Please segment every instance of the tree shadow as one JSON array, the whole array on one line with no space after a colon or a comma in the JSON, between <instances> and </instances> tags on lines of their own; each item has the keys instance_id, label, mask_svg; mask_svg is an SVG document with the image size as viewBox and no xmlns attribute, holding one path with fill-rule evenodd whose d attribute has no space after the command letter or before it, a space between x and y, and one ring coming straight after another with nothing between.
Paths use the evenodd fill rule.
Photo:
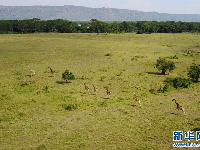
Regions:
<instances>
[{"instance_id":1,"label":"tree shadow","mask_svg":"<svg viewBox=\"0 0 200 150\"><path fill-rule=\"evenodd\" d=\"M89 95L98 95L94 93L92 94Z\"/></svg>"},{"instance_id":2,"label":"tree shadow","mask_svg":"<svg viewBox=\"0 0 200 150\"><path fill-rule=\"evenodd\" d=\"M53 75L49 75L51 76L47 76L50 77L55 77Z\"/></svg>"},{"instance_id":3,"label":"tree shadow","mask_svg":"<svg viewBox=\"0 0 200 150\"><path fill-rule=\"evenodd\" d=\"M66 82L67 81L56 81L57 84L63 84L61 85L72 83L70 81Z\"/></svg>"},{"instance_id":4,"label":"tree shadow","mask_svg":"<svg viewBox=\"0 0 200 150\"><path fill-rule=\"evenodd\" d=\"M156 75L170 75L167 73L168 74L163 74L159 72L146 72L147 74Z\"/></svg>"},{"instance_id":5,"label":"tree shadow","mask_svg":"<svg viewBox=\"0 0 200 150\"><path fill-rule=\"evenodd\" d=\"M178 113L176 113L170 112L170 114L174 115L178 115Z\"/></svg>"},{"instance_id":6,"label":"tree shadow","mask_svg":"<svg viewBox=\"0 0 200 150\"><path fill-rule=\"evenodd\" d=\"M103 99L110 99L110 97L100 97ZM96 95L96 94L95 93L95 95Z\"/></svg>"},{"instance_id":7,"label":"tree shadow","mask_svg":"<svg viewBox=\"0 0 200 150\"><path fill-rule=\"evenodd\" d=\"M199 83L200 83L200 81L192 81L194 84Z\"/></svg>"},{"instance_id":8,"label":"tree shadow","mask_svg":"<svg viewBox=\"0 0 200 150\"><path fill-rule=\"evenodd\" d=\"M134 104L130 106L135 107L138 106Z\"/></svg>"},{"instance_id":9,"label":"tree shadow","mask_svg":"<svg viewBox=\"0 0 200 150\"><path fill-rule=\"evenodd\" d=\"M191 130L192 131L200 131L200 127L198 127Z\"/></svg>"}]
</instances>

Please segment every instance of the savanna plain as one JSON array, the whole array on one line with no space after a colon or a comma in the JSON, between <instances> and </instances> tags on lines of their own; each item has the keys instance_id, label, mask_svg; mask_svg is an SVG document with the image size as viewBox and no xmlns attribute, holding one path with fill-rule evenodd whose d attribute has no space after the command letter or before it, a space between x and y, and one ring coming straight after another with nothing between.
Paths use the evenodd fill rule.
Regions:
<instances>
[{"instance_id":1,"label":"savanna plain","mask_svg":"<svg viewBox=\"0 0 200 150\"><path fill-rule=\"evenodd\" d=\"M188 78L187 74L189 68L193 63L200 64L200 35L188 33L176 34L105 34L79 34L38 33L34 34L0 34L0 41L0 144L0 149L4 150L55 149L65 149L69 150L82 149L105 149L109 150L126 149L173 149L173 131L200 131L200 83L192 83L190 87L186 88L171 89L164 93L150 93L149 90L153 89L157 90L164 86L164 79L177 77ZM173 72L169 72L165 75L160 75L155 66L156 60L160 57L165 57L166 59L174 62L176 67ZM66 83L62 78L62 73L67 69L73 73L76 79ZM178 103L185 108L185 114L180 110L175 110L176 106L172 99L176 99ZM134 92L141 101L141 106L135 101ZM89 87L91 93L85 92L84 83ZM29 70L28 66L35 71L35 75L31 76ZM111 97L107 95L105 86L112 92ZM49 67L56 71L55 77L50 73ZM94 93L92 83L98 89L98 93ZM183 143L189 143L183 139ZM189 141L195 143L195 140Z\"/></svg>"}]
</instances>

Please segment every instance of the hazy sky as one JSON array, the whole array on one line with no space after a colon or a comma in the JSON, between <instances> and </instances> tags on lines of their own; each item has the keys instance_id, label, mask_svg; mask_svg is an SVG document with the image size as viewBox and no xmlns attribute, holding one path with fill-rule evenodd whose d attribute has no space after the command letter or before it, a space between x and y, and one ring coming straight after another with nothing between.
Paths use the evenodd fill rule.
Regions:
<instances>
[{"instance_id":1,"label":"hazy sky","mask_svg":"<svg viewBox=\"0 0 200 150\"><path fill-rule=\"evenodd\" d=\"M0 5L9 6L27 6L40 5L59 6L68 5L83 6L97 8L105 7L110 8L118 8L125 9L138 10L148 12L154 11L163 13L180 14L200 14L200 0L0 0Z\"/></svg>"}]
</instances>

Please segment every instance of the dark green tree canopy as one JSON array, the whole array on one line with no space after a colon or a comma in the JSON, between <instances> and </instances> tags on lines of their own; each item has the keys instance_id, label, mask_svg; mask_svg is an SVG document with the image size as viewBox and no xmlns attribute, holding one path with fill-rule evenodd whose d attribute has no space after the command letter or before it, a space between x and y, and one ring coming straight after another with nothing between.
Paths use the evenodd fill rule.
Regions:
<instances>
[{"instance_id":1,"label":"dark green tree canopy","mask_svg":"<svg viewBox=\"0 0 200 150\"><path fill-rule=\"evenodd\" d=\"M198 64L194 64L192 67L191 65L188 73L188 75L194 82L198 82L198 81L200 77L200 64L196 65Z\"/></svg>"},{"instance_id":2,"label":"dark green tree canopy","mask_svg":"<svg viewBox=\"0 0 200 150\"><path fill-rule=\"evenodd\" d=\"M66 69L64 73L62 73L62 79L66 80L67 83L68 81L69 80L74 80L75 78L75 77L72 72L68 72L70 71Z\"/></svg>"},{"instance_id":3,"label":"dark green tree canopy","mask_svg":"<svg viewBox=\"0 0 200 150\"><path fill-rule=\"evenodd\" d=\"M159 71L163 71L161 72L164 76L167 70L171 71L175 69L175 65L174 62L170 61L168 61L164 58L159 58L158 60L157 58L156 67Z\"/></svg>"},{"instance_id":4,"label":"dark green tree canopy","mask_svg":"<svg viewBox=\"0 0 200 150\"><path fill-rule=\"evenodd\" d=\"M200 32L200 22L179 22L169 21L165 22L149 21L141 21L133 22L129 21L117 22L106 22L100 21L96 19L91 19L90 22L74 22L67 20L60 19L50 20L41 20L37 18L32 18L34 19L18 20L0 20L0 33L26 33L45 32L49 32L70 33L87 33L85 32L92 33L129 33L134 32L139 34L148 33L148 34L153 33L172 33L193 32Z\"/></svg>"}]
</instances>

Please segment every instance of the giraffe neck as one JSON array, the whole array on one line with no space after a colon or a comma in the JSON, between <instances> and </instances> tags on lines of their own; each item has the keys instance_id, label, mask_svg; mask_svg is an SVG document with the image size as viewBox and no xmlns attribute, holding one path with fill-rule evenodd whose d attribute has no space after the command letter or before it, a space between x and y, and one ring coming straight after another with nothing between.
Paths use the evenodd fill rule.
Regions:
<instances>
[{"instance_id":1,"label":"giraffe neck","mask_svg":"<svg viewBox=\"0 0 200 150\"><path fill-rule=\"evenodd\" d=\"M176 101L175 99L175 102L177 106L178 109L180 106Z\"/></svg>"},{"instance_id":2,"label":"giraffe neck","mask_svg":"<svg viewBox=\"0 0 200 150\"><path fill-rule=\"evenodd\" d=\"M86 85L85 83L84 86L85 84L85 89L89 89Z\"/></svg>"}]
</instances>

